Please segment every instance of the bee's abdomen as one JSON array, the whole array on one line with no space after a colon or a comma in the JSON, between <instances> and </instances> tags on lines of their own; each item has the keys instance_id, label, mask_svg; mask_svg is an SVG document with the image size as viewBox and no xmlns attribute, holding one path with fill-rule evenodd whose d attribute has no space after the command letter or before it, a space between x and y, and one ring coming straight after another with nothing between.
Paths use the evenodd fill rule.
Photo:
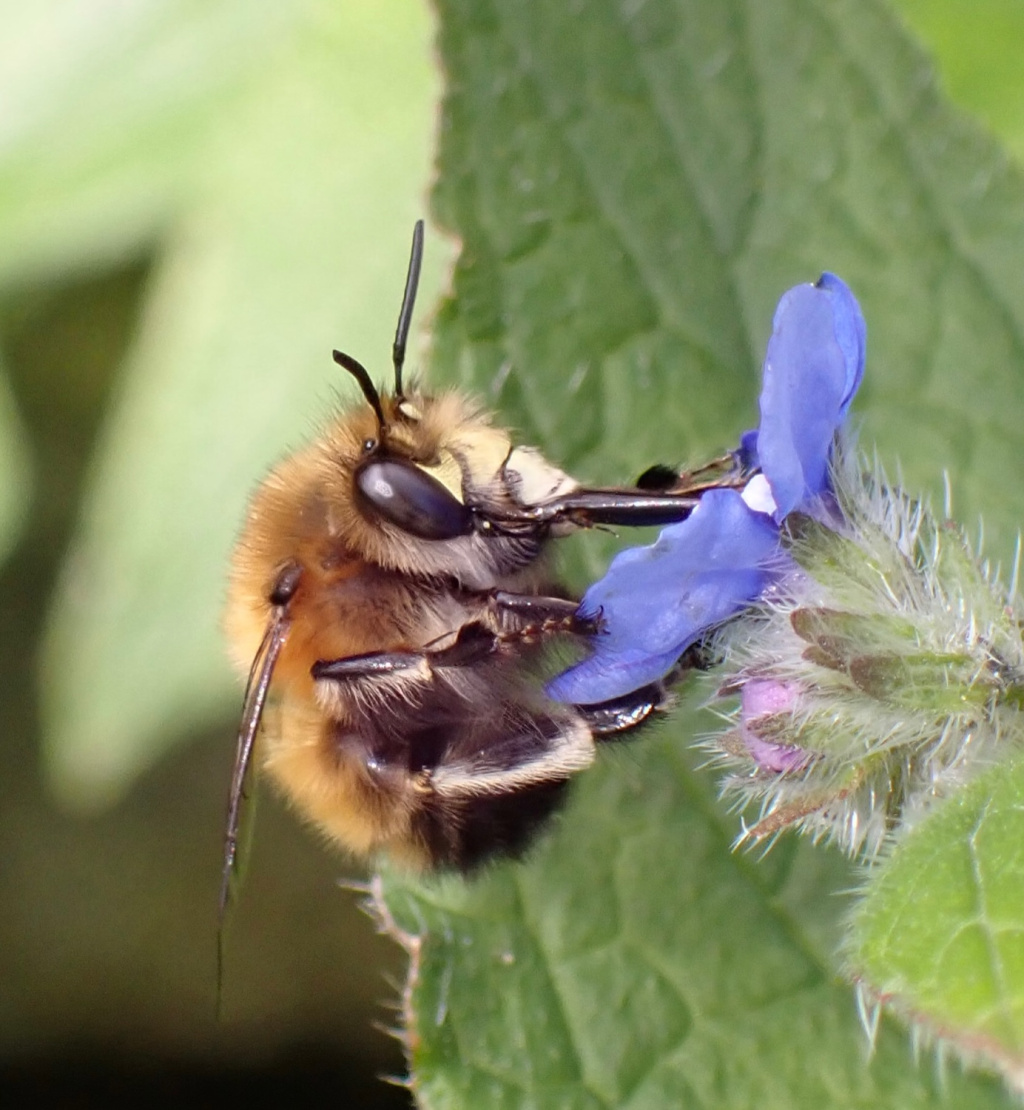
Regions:
<instances>
[{"instance_id":1,"label":"bee's abdomen","mask_svg":"<svg viewBox=\"0 0 1024 1110\"><path fill-rule=\"evenodd\" d=\"M571 778L592 761L594 752L590 732L573 710L528 704L494 695L493 688L484 683L457 688L429 687L412 704L391 706L367 721L363 734L374 734L367 747L371 764L393 781L400 768L408 787L407 796L411 803L408 835L429 867L469 870L492 857L521 855L543 823L564 800Z\"/></svg>"},{"instance_id":2,"label":"bee's abdomen","mask_svg":"<svg viewBox=\"0 0 1024 1110\"><path fill-rule=\"evenodd\" d=\"M431 865L436 868L469 871L493 858L521 856L534 840L538 832L564 802L570 783L569 777L558 777L533 784L454 800L434 793L418 807L412 818L412 835L420 842Z\"/></svg>"}]
</instances>

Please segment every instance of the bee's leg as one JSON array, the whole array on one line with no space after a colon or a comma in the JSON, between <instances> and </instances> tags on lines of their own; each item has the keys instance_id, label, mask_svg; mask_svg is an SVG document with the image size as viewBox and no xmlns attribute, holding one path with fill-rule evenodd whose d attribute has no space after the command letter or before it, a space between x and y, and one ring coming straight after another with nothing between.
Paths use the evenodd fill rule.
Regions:
<instances>
[{"instance_id":1,"label":"bee's leg","mask_svg":"<svg viewBox=\"0 0 1024 1110\"><path fill-rule=\"evenodd\" d=\"M476 620L461 626L455 642L450 647L425 653L432 667L449 667L472 666L496 652L499 648L500 638L496 632Z\"/></svg>"},{"instance_id":2,"label":"bee's leg","mask_svg":"<svg viewBox=\"0 0 1024 1110\"><path fill-rule=\"evenodd\" d=\"M681 470L662 464L655 464L649 467L636 479L635 488L648 492L677 493L689 493L696 494L711 488L741 488L757 471L756 453L745 443L738 449L724 454L693 470Z\"/></svg>"},{"instance_id":3,"label":"bee's leg","mask_svg":"<svg viewBox=\"0 0 1024 1110\"><path fill-rule=\"evenodd\" d=\"M661 683L652 683L628 694L602 703L586 705L578 705L574 707L587 724L596 739L614 739L643 723L652 714L665 706L667 699L665 688Z\"/></svg>"},{"instance_id":4,"label":"bee's leg","mask_svg":"<svg viewBox=\"0 0 1024 1110\"><path fill-rule=\"evenodd\" d=\"M546 634L567 633L578 635L592 635L597 633L601 626L600 614L593 616L581 616L578 611L578 601L554 597L520 594L498 590L487 598L488 613L497 625L499 636L513 635L517 638L539 637Z\"/></svg>"},{"instance_id":5,"label":"bee's leg","mask_svg":"<svg viewBox=\"0 0 1024 1110\"><path fill-rule=\"evenodd\" d=\"M440 650L383 652L370 653L333 660L316 662L311 669L312 678L317 681L325 679L339 681L384 677L417 672L425 678L435 668L472 666L494 653L498 648L500 642L498 634L475 621L462 626L453 645Z\"/></svg>"},{"instance_id":6,"label":"bee's leg","mask_svg":"<svg viewBox=\"0 0 1024 1110\"><path fill-rule=\"evenodd\" d=\"M423 653L411 652L399 652L387 653L381 652L353 656L334 660L320 660L312 665L311 674L314 680L330 679L334 680L357 679L391 676L421 669L424 663Z\"/></svg>"},{"instance_id":7,"label":"bee's leg","mask_svg":"<svg viewBox=\"0 0 1024 1110\"><path fill-rule=\"evenodd\" d=\"M368 653L334 660L320 660L310 669L314 680L362 680L417 673L426 680L433 669L472 666L500 650L502 643L536 639L555 633L594 634L600 629L600 617L580 617L577 613L577 602L565 599L498 591L487 596L479 620L470 621L461 627L454 643L442 649Z\"/></svg>"},{"instance_id":8,"label":"bee's leg","mask_svg":"<svg viewBox=\"0 0 1024 1110\"><path fill-rule=\"evenodd\" d=\"M574 705L575 709L588 725L596 739L615 739L644 722L651 714L669 708L673 700L671 689L693 671L706 671L718 662L708 651L706 643L699 641L686 649L673 667L660 679L622 696L600 703Z\"/></svg>"},{"instance_id":9,"label":"bee's leg","mask_svg":"<svg viewBox=\"0 0 1024 1110\"><path fill-rule=\"evenodd\" d=\"M338 681L380 678L418 672L425 678L435 668L472 666L499 650L502 643L537 639L554 634L594 635L601 629L600 613L592 617L579 615L577 602L568 599L497 591L487 596L479 620L471 621L462 626L454 643L444 649L369 653L333 660L319 660L310 671L315 681L325 679Z\"/></svg>"}]
</instances>

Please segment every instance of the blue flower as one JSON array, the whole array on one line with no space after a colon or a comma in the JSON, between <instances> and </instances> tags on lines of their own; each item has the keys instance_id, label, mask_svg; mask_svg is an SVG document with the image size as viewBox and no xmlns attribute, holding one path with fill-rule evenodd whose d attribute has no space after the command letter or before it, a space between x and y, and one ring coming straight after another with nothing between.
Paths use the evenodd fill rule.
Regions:
<instances>
[{"instance_id":1,"label":"blue flower","mask_svg":"<svg viewBox=\"0 0 1024 1110\"><path fill-rule=\"evenodd\" d=\"M665 675L688 647L713 628L750 605L792 564L779 543L779 524L792 510L814 511L827 491L830 450L863 375L866 329L856 298L841 280L827 272L814 284L794 287L779 301L766 354L760 403L761 419L755 440L750 432L741 437L741 455L761 468L742 493L725 489L708 491L688 520L665 528L654 545L626 550L615 558L604 577L588 589L580 605L581 614L602 616L603 630L591 641L592 655L553 679L547 691L557 701L590 705L621 696Z\"/></svg>"}]
</instances>

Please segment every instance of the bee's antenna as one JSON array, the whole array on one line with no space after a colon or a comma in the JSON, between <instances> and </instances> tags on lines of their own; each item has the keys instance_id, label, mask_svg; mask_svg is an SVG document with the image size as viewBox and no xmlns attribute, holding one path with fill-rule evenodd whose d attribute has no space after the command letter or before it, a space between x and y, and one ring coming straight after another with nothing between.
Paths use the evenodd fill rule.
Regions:
<instances>
[{"instance_id":1,"label":"bee's antenna","mask_svg":"<svg viewBox=\"0 0 1024 1110\"><path fill-rule=\"evenodd\" d=\"M379 394L364 366L353 357L337 350L333 350L333 360L353 375L356 379L366 399L373 409L377 417L379 426L382 431L385 426L385 418Z\"/></svg>"},{"instance_id":2,"label":"bee's antenna","mask_svg":"<svg viewBox=\"0 0 1024 1110\"><path fill-rule=\"evenodd\" d=\"M417 292L423 254L424 228L424 220L417 220L414 227L410 259L402 305L399 316L393 348L393 362L395 374L394 390L396 398L401 399L403 395L402 372L405 358L408 335Z\"/></svg>"}]
</instances>

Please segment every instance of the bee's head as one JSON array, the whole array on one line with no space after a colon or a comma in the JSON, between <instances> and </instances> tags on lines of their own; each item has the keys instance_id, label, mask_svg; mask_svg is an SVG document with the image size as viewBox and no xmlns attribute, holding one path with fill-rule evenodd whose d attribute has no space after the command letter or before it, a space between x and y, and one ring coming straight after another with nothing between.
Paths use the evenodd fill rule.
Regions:
<instances>
[{"instance_id":1,"label":"bee's head","mask_svg":"<svg viewBox=\"0 0 1024 1110\"><path fill-rule=\"evenodd\" d=\"M423 221L415 225L408 275L393 347L394 383L392 394L378 390L364 366L351 356L335 350L333 359L356 378L368 405L342 417L324 439L330 503L339 507L339 529L355 552L375 563L408 572L458 578L480 587L534 560L547 529L506 534L495 527L494 517L507 505L522 507L565 492L576 484L531 448L514 448L508 433L494 426L486 413L458 393L427 396L414 385L406 392L403 382L403 365L422 258Z\"/></svg>"},{"instance_id":2,"label":"bee's head","mask_svg":"<svg viewBox=\"0 0 1024 1110\"><path fill-rule=\"evenodd\" d=\"M336 508L334 528L352 549L368 561L410 573L454 578L481 589L534 561L547 534L547 528L509 530L499 524L504 509L537 503L575 488L575 483L532 448L515 447L508 433L491 422L489 415L464 395L454 392L430 396L414 388L404 395L375 394L376 402L343 415L321 440L321 472L325 477L328 503Z\"/></svg>"}]
</instances>

